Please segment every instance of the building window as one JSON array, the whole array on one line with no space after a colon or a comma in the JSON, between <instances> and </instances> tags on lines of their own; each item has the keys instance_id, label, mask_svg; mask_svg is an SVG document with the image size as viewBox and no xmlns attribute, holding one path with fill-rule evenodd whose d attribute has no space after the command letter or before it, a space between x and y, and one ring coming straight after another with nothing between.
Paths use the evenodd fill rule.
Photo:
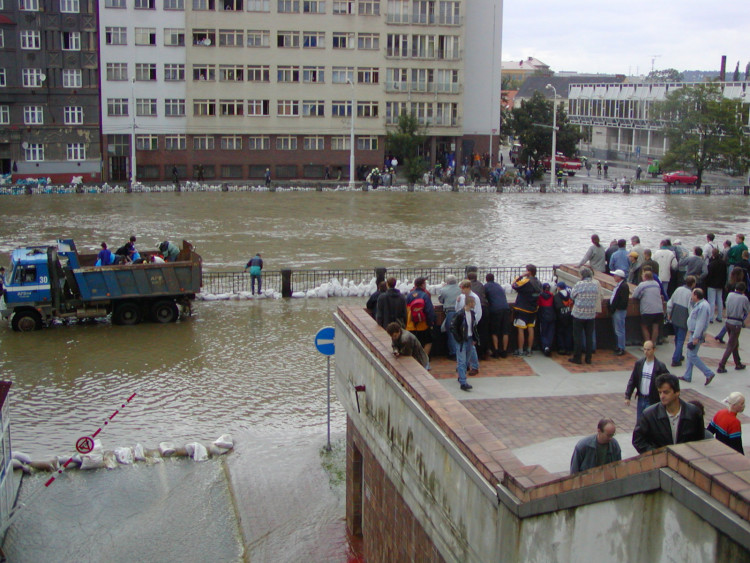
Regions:
<instances>
[{"instance_id":1,"label":"building window","mask_svg":"<svg viewBox=\"0 0 750 563\"><path fill-rule=\"evenodd\" d=\"M135 0L135 6L134 4L135 9L145 9L154 10L155 8L155 0Z\"/></svg>"},{"instance_id":2,"label":"building window","mask_svg":"<svg viewBox=\"0 0 750 563\"><path fill-rule=\"evenodd\" d=\"M346 84L348 81L353 83L354 77L354 67L336 67L335 65L332 69L332 82L336 84Z\"/></svg>"},{"instance_id":3,"label":"building window","mask_svg":"<svg viewBox=\"0 0 750 563\"><path fill-rule=\"evenodd\" d=\"M24 11L39 11L39 0L19 0L19 10Z\"/></svg>"},{"instance_id":4,"label":"building window","mask_svg":"<svg viewBox=\"0 0 750 563\"><path fill-rule=\"evenodd\" d=\"M6 87L7 85L7 80L6 69L4 68L0 68L0 87Z\"/></svg>"},{"instance_id":5,"label":"building window","mask_svg":"<svg viewBox=\"0 0 750 563\"><path fill-rule=\"evenodd\" d=\"M380 15L380 0L359 0L358 5L358 15Z\"/></svg>"},{"instance_id":6,"label":"building window","mask_svg":"<svg viewBox=\"0 0 750 563\"><path fill-rule=\"evenodd\" d=\"M270 47L270 32L265 30L248 30L247 35L247 47Z\"/></svg>"},{"instance_id":7,"label":"building window","mask_svg":"<svg viewBox=\"0 0 750 563\"><path fill-rule=\"evenodd\" d=\"M154 151L158 150L158 135L136 135L136 149L143 151Z\"/></svg>"},{"instance_id":8,"label":"building window","mask_svg":"<svg viewBox=\"0 0 750 563\"><path fill-rule=\"evenodd\" d=\"M308 67L303 67L303 75L302 73L304 83L325 83L324 74L324 67L320 66L310 66Z\"/></svg>"},{"instance_id":9,"label":"building window","mask_svg":"<svg viewBox=\"0 0 750 563\"><path fill-rule=\"evenodd\" d=\"M299 13L300 9L300 0L277 0L277 9L278 13Z\"/></svg>"},{"instance_id":10,"label":"building window","mask_svg":"<svg viewBox=\"0 0 750 563\"><path fill-rule=\"evenodd\" d=\"M128 116L128 98L107 98L107 116Z\"/></svg>"},{"instance_id":11,"label":"building window","mask_svg":"<svg viewBox=\"0 0 750 563\"><path fill-rule=\"evenodd\" d=\"M294 136L290 136L276 136L276 150L297 150L297 138Z\"/></svg>"},{"instance_id":12,"label":"building window","mask_svg":"<svg viewBox=\"0 0 750 563\"><path fill-rule=\"evenodd\" d=\"M400 115L407 113L407 106L406 102L386 102L386 124L397 124L399 120Z\"/></svg>"},{"instance_id":13,"label":"building window","mask_svg":"<svg viewBox=\"0 0 750 563\"><path fill-rule=\"evenodd\" d=\"M223 11L243 11L243 0L223 0Z\"/></svg>"},{"instance_id":14,"label":"building window","mask_svg":"<svg viewBox=\"0 0 750 563\"><path fill-rule=\"evenodd\" d=\"M60 0L60 13L80 13L79 0Z\"/></svg>"},{"instance_id":15,"label":"building window","mask_svg":"<svg viewBox=\"0 0 750 563\"><path fill-rule=\"evenodd\" d=\"M241 65L219 65L219 81L230 82L240 82L244 80L244 67Z\"/></svg>"},{"instance_id":16,"label":"building window","mask_svg":"<svg viewBox=\"0 0 750 563\"><path fill-rule=\"evenodd\" d=\"M105 43L108 45L127 45L127 28L123 27L105 27Z\"/></svg>"},{"instance_id":17,"label":"building window","mask_svg":"<svg viewBox=\"0 0 750 563\"><path fill-rule=\"evenodd\" d=\"M252 12L270 12L270 0L247 0L247 11Z\"/></svg>"},{"instance_id":18,"label":"building window","mask_svg":"<svg viewBox=\"0 0 750 563\"><path fill-rule=\"evenodd\" d=\"M324 150L324 136L305 136L303 139L303 150L311 150L320 151Z\"/></svg>"},{"instance_id":19,"label":"building window","mask_svg":"<svg viewBox=\"0 0 750 563\"><path fill-rule=\"evenodd\" d=\"M215 46L216 42L216 35L215 30L211 29L194 29L192 32L192 41L193 45L198 46Z\"/></svg>"},{"instance_id":20,"label":"building window","mask_svg":"<svg viewBox=\"0 0 750 563\"><path fill-rule=\"evenodd\" d=\"M386 56L391 57L408 57L409 52L408 49L408 35L404 34L388 34L387 39Z\"/></svg>"},{"instance_id":21,"label":"building window","mask_svg":"<svg viewBox=\"0 0 750 563\"><path fill-rule=\"evenodd\" d=\"M68 125L83 124L83 107L79 106L66 106L64 109L64 124Z\"/></svg>"},{"instance_id":22,"label":"building window","mask_svg":"<svg viewBox=\"0 0 750 563\"><path fill-rule=\"evenodd\" d=\"M193 65L193 80L200 81L215 81L216 77L215 74L216 70L214 65Z\"/></svg>"},{"instance_id":23,"label":"building window","mask_svg":"<svg viewBox=\"0 0 750 563\"><path fill-rule=\"evenodd\" d=\"M378 117L378 102L370 101L362 101L357 103L357 117Z\"/></svg>"},{"instance_id":24,"label":"building window","mask_svg":"<svg viewBox=\"0 0 750 563\"><path fill-rule=\"evenodd\" d=\"M193 136L193 150L214 150L215 146L215 140L213 136L209 135L205 135L201 136Z\"/></svg>"},{"instance_id":25,"label":"building window","mask_svg":"<svg viewBox=\"0 0 750 563\"><path fill-rule=\"evenodd\" d=\"M186 135L182 134L177 134L175 135L165 135L165 150L171 151L186 150Z\"/></svg>"},{"instance_id":26,"label":"building window","mask_svg":"<svg viewBox=\"0 0 750 563\"><path fill-rule=\"evenodd\" d=\"M41 69L33 68L23 68L22 71L22 81L23 87L41 87L43 82L42 76L43 76Z\"/></svg>"},{"instance_id":27,"label":"building window","mask_svg":"<svg viewBox=\"0 0 750 563\"><path fill-rule=\"evenodd\" d=\"M437 53L437 58L444 60L456 60L460 58L459 43L459 36L447 36L441 35L438 36Z\"/></svg>"},{"instance_id":28,"label":"building window","mask_svg":"<svg viewBox=\"0 0 750 563\"><path fill-rule=\"evenodd\" d=\"M354 33L344 32L333 32L332 37L332 45L333 49L350 49L354 48Z\"/></svg>"},{"instance_id":29,"label":"building window","mask_svg":"<svg viewBox=\"0 0 750 563\"><path fill-rule=\"evenodd\" d=\"M458 70L440 69L437 72L436 87L438 92L443 93L457 93L459 90L459 75Z\"/></svg>"},{"instance_id":30,"label":"building window","mask_svg":"<svg viewBox=\"0 0 750 563\"><path fill-rule=\"evenodd\" d=\"M82 88L82 69L63 69L62 74L63 88Z\"/></svg>"},{"instance_id":31,"label":"building window","mask_svg":"<svg viewBox=\"0 0 750 563\"><path fill-rule=\"evenodd\" d=\"M420 125L428 125L432 124L433 112L433 107L432 103L426 102L411 102L410 113L416 117Z\"/></svg>"},{"instance_id":32,"label":"building window","mask_svg":"<svg viewBox=\"0 0 750 563\"><path fill-rule=\"evenodd\" d=\"M303 0L303 13L312 13L325 14L325 0Z\"/></svg>"},{"instance_id":33,"label":"building window","mask_svg":"<svg viewBox=\"0 0 750 563\"><path fill-rule=\"evenodd\" d=\"M105 0L105 8L112 8L125 9L126 7L126 0Z\"/></svg>"},{"instance_id":34,"label":"building window","mask_svg":"<svg viewBox=\"0 0 750 563\"><path fill-rule=\"evenodd\" d=\"M164 81L185 81L185 68L184 64L164 64Z\"/></svg>"},{"instance_id":35,"label":"building window","mask_svg":"<svg viewBox=\"0 0 750 563\"><path fill-rule=\"evenodd\" d=\"M357 150L367 150L374 151L378 149L378 141L377 137L373 136L365 136L361 137L356 137L356 145Z\"/></svg>"},{"instance_id":36,"label":"building window","mask_svg":"<svg viewBox=\"0 0 750 563\"><path fill-rule=\"evenodd\" d=\"M73 51L77 51L81 50L81 36L80 32L62 32L62 50Z\"/></svg>"},{"instance_id":37,"label":"building window","mask_svg":"<svg viewBox=\"0 0 750 563\"><path fill-rule=\"evenodd\" d=\"M247 68L247 81L252 82L270 82L270 67L265 65L249 65Z\"/></svg>"},{"instance_id":38,"label":"building window","mask_svg":"<svg viewBox=\"0 0 750 563\"><path fill-rule=\"evenodd\" d=\"M431 35L412 35L412 47L411 56L414 58L435 58L435 37Z\"/></svg>"},{"instance_id":39,"label":"building window","mask_svg":"<svg viewBox=\"0 0 750 563\"><path fill-rule=\"evenodd\" d=\"M377 67L373 68L365 67L359 67L357 70L357 82L361 84L377 84L379 81L379 70Z\"/></svg>"},{"instance_id":40,"label":"building window","mask_svg":"<svg viewBox=\"0 0 750 563\"><path fill-rule=\"evenodd\" d=\"M333 14L345 15L348 14L354 14L354 0L333 0Z\"/></svg>"},{"instance_id":41,"label":"building window","mask_svg":"<svg viewBox=\"0 0 750 563\"><path fill-rule=\"evenodd\" d=\"M215 0L193 0L193 11L211 11L215 10Z\"/></svg>"},{"instance_id":42,"label":"building window","mask_svg":"<svg viewBox=\"0 0 750 563\"><path fill-rule=\"evenodd\" d=\"M137 98L136 101L136 116L157 116L157 99L153 98Z\"/></svg>"},{"instance_id":43,"label":"building window","mask_svg":"<svg viewBox=\"0 0 750 563\"><path fill-rule=\"evenodd\" d=\"M36 50L40 49L41 35L39 31L33 30L25 30L20 32L20 39L21 49L30 50Z\"/></svg>"},{"instance_id":44,"label":"building window","mask_svg":"<svg viewBox=\"0 0 750 563\"><path fill-rule=\"evenodd\" d=\"M350 117L352 113L351 112L351 101L332 101L332 116L337 117Z\"/></svg>"},{"instance_id":45,"label":"building window","mask_svg":"<svg viewBox=\"0 0 750 563\"><path fill-rule=\"evenodd\" d=\"M247 115L252 116L270 116L270 100L248 100L247 109L248 107Z\"/></svg>"},{"instance_id":46,"label":"building window","mask_svg":"<svg viewBox=\"0 0 750 563\"><path fill-rule=\"evenodd\" d=\"M86 149L84 143L68 143L67 146L67 161L80 161L86 159Z\"/></svg>"},{"instance_id":47,"label":"building window","mask_svg":"<svg viewBox=\"0 0 750 563\"><path fill-rule=\"evenodd\" d=\"M436 103L436 110L434 123L438 125L452 126L457 125L458 111L458 104L454 103Z\"/></svg>"},{"instance_id":48,"label":"building window","mask_svg":"<svg viewBox=\"0 0 750 563\"><path fill-rule=\"evenodd\" d=\"M223 47L244 47L244 30L219 30L219 45Z\"/></svg>"},{"instance_id":49,"label":"building window","mask_svg":"<svg viewBox=\"0 0 750 563\"><path fill-rule=\"evenodd\" d=\"M220 136L220 146L221 150L241 150L242 146L242 137L238 135L229 135L225 136Z\"/></svg>"},{"instance_id":50,"label":"building window","mask_svg":"<svg viewBox=\"0 0 750 563\"><path fill-rule=\"evenodd\" d=\"M279 66L277 69L277 82L282 83L295 83L299 82L299 66Z\"/></svg>"},{"instance_id":51,"label":"building window","mask_svg":"<svg viewBox=\"0 0 750 563\"><path fill-rule=\"evenodd\" d=\"M220 173L222 178L232 178L237 179L242 178L242 165L230 165L226 164L220 166Z\"/></svg>"},{"instance_id":52,"label":"building window","mask_svg":"<svg viewBox=\"0 0 750 563\"><path fill-rule=\"evenodd\" d=\"M194 100L193 105L193 112L194 116L216 116L216 105L215 100Z\"/></svg>"},{"instance_id":53,"label":"building window","mask_svg":"<svg viewBox=\"0 0 750 563\"><path fill-rule=\"evenodd\" d=\"M379 34L375 33L359 33L357 39L358 49L365 50L377 50L380 48L379 43Z\"/></svg>"},{"instance_id":54,"label":"building window","mask_svg":"<svg viewBox=\"0 0 750 563\"><path fill-rule=\"evenodd\" d=\"M439 19L437 23L447 25L456 25L460 24L460 3L457 1L441 1L439 3Z\"/></svg>"},{"instance_id":55,"label":"building window","mask_svg":"<svg viewBox=\"0 0 750 563\"><path fill-rule=\"evenodd\" d=\"M277 34L277 47L282 48L299 48L300 44L300 33L296 31L279 31Z\"/></svg>"},{"instance_id":56,"label":"building window","mask_svg":"<svg viewBox=\"0 0 750 563\"><path fill-rule=\"evenodd\" d=\"M43 110L42 106L24 106L24 124L29 125L39 125L43 124Z\"/></svg>"},{"instance_id":57,"label":"building window","mask_svg":"<svg viewBox=\"0 0 750 563\"><path fill-rule=\"evenodd\" d=\"M185 111L186 105L184 99L165 99L165 116L170 117L180 117L185 116Z\"/></svg>"},{"instance_id":58,"label":"building window","mask_svg":"<svg viewBox=\"0 0 750 563\"><path fill-rule=\"evenodd\" d=\"M325 32L303 32L303 48L325 48Z\"/></svg>"},{"instance_id":59,"label":"building window","mask_svg":"<svg viewBox=\"0 0 750 563\"><path fill-rule=\"evenodd\" d=\"M325 104L323 100L303 100L302 105L302 115L306 117L323 117L325 112L324 111Z\"/></svg>"},{"instance_id":60,"label":"building window","mask_svg":"<svg viewBox=\"0 0 750 563\"><path fill-rule=\"evenodd\" d=\"M185 46L185 30L182 28L164 28L164 46Z\"/></svg>"},{"instance_id":61,"label":"building window","mask_svg":"<svg viewBox=\"0 0 750 563\"><path fill-rule=\"evenodd\" d=\"M333 136L331 139L331 150L350 150L350 136Z\"/></svg>"},{"instance_id":62,"label":"building window","mask_svg":"<svg viewBox=\"0 0 750 563\"><path fill-rule=\"evenodd\" d=\"M0 105L0 124L9 124L10 122L10 115L9 106L5 105Z\"/></svg>"},{"instance_id":63,"label":"building window","mask_svg":"<svg viewBox=\"0 0 750 563\"><path fill-rule=\"evenodd\" d=\"M244 101L240 99L236 100L219 100L219 110L221 116L242 116L244 113Z\"/></svg>"},{"instance_id":64,"label":"building window","mask_svg":"<svg viewBox=\"0 0 750 563\"><path fill-rule=\"evenodd\" d=\"M157 77L156 63L136 63L135 73L135 77L136 81L155 81Z\"/></svg>"},{"instance_id":65,"label":"building window","mask_svg":"<svg viewBox=\"0 0 750 563\"><path fill-rule=\"evenodd\" d=\"M295 100L278 100L277 107L277 115L282 116L299 116L299 101Z\"/></svg>"},{"instance_id":66,"label":"building window","mask_svg":"<svg viewBox=\"0 0 750 563\"><path fill-rule=\"evenodd\" d=\"M24 155L25 161L32 162L39 162L44 161L44 145L40 143L29 143L24 150Z\"/></svg>"},{"instance_id":67,"label":"building window","mask_svg":"<svg viewBox=\"0 0 750 563\"><path fill-rule=\"evenodd\" d=\"M171 10L184 11L184 0L164 0L164 10Z\"/></svg>"},{"instance_id":68,"label":"building window","mask_svg":"<svg viewBox=\"0 0 750 563\"><path fill-rule=\"evenodd\" d=\"M263 135L258 136L250 136L248 139L248 150L270 150L270 140L269 136Z\"/></svg>"},{"instance_id":69,"label":"building window","mask_svg":"<svg viewBox=\"0 0 750 563\"><path fill-rule=\"evenodd\" d=\"M156 28L143 28L135 27L135 45L146 46L156 46Z\"/></svg>"}]
</instances>

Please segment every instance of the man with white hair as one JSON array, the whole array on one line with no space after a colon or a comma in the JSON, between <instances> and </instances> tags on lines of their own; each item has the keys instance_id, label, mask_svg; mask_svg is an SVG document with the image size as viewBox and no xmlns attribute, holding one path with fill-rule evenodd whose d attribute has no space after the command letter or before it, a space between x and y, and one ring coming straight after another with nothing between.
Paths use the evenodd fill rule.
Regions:
<instances>
[{"instance_id":1,"label":"man with white hair","mask_svg":"<svg viewBox=\"0 0 750 563\"><path fill-rule=\"evenodd\" d=\"M615 355L624 355L626 343L626 318L630 292L628 283L625 280L626 274L619 269L612 272L616 285L612 292L609 303L610 310L613 321L613 326L617 341Z\"/></svg>"},{"instance_id":2,"label":"man with white hair","mask_svg":"<svg viewBox=\"0 0 750 563\"><path fill-rule=\"evenodd\" d=\"M745 407L745 397L739 392L733 392L722 401L729 406L728 408L720 411L715 415L708 427L708 431L714 434L717 440L725 444L744 455L744 451L741 436L741 424L737 417L737 415L743 412Z\"/></svg>"}]
</instances>

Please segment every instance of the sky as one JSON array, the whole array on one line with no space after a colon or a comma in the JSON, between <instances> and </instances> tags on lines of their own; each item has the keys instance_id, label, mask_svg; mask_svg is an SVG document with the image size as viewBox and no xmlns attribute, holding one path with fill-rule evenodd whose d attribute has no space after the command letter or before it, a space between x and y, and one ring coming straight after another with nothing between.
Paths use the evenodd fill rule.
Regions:
<instances>
[{"instance_id":1,"label":"sky","mask_svg":"<svg viewBox=\"0 0 750 563\"><path fill-rule=\"evenodd\" d=\"M502 61L518 60L532 56L549 65L555 71L575 71L583 73L648 74L653 66L655 70L670 68L681 70L719 70L722 55L727 55L727 72L732 73L739 59L742 74L750 58L750 2L743 0L631 0L625 2L614 2L610 0L503 0Z\"/></svg>"}]
</instances>

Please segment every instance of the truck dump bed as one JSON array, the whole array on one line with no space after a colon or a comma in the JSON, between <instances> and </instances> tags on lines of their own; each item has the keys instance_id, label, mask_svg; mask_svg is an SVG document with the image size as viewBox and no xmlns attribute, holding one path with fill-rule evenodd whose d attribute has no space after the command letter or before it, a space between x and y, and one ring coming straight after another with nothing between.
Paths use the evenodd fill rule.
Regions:
<instances>
[{"instance_id":1,"label":"truck dump bed","mask_svg":"<svg viewBox=\"0 0 750 563\"><path fill-rule=\"evenodd\" d=\"M74 269L73 272L80 296L85 301L93 301L130 298L188 295L199 293L202 283L201 257L193 249L191 244L183 240L183 248L175 262L101 266L86 266ZM80 258L81 264L91 263L83 254Z\"/></svg>"}]
</instances>

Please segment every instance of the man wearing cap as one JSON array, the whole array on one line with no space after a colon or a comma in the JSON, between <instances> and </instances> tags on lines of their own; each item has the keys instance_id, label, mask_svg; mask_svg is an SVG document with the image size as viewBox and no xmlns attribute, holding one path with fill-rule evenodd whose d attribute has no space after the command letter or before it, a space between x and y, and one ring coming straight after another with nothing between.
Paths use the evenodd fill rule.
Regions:
<instances>
[{"instance_id":1,"label":"man wearing cap","mask_svg":"<svg viewBox=\"0 0 750 563\"><path fill-rule=\"evenodd\" d=\"M628 252L626 249L626 239L619 239L617 242L618 249L612 254L609 263L609 269L612 271L619 269L623 271L627 277L630 267L630 261L628 257Z\"/></svg>"},{"instance_id":2,"label":"man wearing cap","mask_svg":"<svg viewBox=\"0 0 750 563\"><path fill-rule=\"evenodd\" d=\"M615 355L620 356L625 353L626 339L626 320L629 297L629 285L625 280L625 273L619 269L612 272L616 285L612 292L609 303L611 313L613 321L613 327L617 341Z\"/></svg>"},{"instance_id":3,"label":"man wearing cap","mask_svg":"<svg viewBox=\"0 0 750 563\"><path fill-rule=\"evenodd\" d=\"M633 283L631 284L638 285L642 281L641 266L639 262L639 258L640 256L637 251L633 251L628 252L629 268L627 276L628 283Z\"/></svg>"}]
</instances>

